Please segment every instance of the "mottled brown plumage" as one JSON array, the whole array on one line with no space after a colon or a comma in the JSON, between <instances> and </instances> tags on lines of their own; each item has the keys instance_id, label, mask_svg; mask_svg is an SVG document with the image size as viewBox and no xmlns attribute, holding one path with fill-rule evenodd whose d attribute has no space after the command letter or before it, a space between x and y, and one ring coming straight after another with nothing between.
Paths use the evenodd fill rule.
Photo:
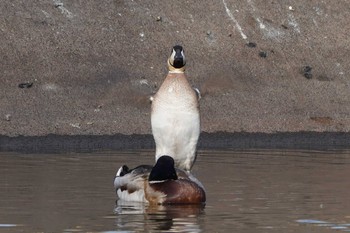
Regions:
<instances>
[{"instance_id":1,"label":"mottled brown plumage","mask_svg":"<svg viewBox=\"0 0 350 233\"><path fill-rule=\"evenodd\" d=\"M187 179L179 179L177 180L170 180L163 183L159 183L149 184L150 188L154 190L153 192L166 193L166 197L161 199L163 202L160 204L194 204L205 203L206 197L204 189L192 181ZM157 201L157 199L154 200Z\"/></svg>"}]
</instances>

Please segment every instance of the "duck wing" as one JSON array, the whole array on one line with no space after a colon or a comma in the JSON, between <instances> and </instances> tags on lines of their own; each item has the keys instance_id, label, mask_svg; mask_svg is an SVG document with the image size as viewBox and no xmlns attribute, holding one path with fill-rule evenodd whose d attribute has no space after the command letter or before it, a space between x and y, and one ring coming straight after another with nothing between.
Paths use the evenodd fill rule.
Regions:
<instances>
[{"instance_id":1,"label":"duck wing","mask_svg":"<svg viewBox=\"0 0 350 233\"><path fill-rule=\"evenodd\" d=\"M146 179L148 179L149 174L152 170L152 166L148 165L142 165L137 167L133 169L128 169L127 165L122 165L124 166L120 167L116 175L114 182L114 186L116 190L121 189L119 190L123 191L127 190L130 194L131 193L140 189L143 189L143 184Z\"/></svg>"}]
</instances>

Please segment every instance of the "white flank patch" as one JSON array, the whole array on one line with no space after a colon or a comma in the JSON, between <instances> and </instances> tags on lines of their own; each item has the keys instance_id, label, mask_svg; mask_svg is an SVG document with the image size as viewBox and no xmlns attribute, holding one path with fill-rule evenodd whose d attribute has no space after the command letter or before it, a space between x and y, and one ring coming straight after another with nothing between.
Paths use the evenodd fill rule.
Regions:
<instances>
[{"instance_id":1,"label":"white flank patch","mask_svg":"<svg viewBox=\"0 0 350 233\"><path fill-rule=\"evenodd\" d=\"M145 198L145 194L143 189L138 190L133 192L134 193L129 193L127 190L123 191L122 192L119 188L117 191L117 194L118 198L124 201L135 202L143 202L148 203L148 202Z\"/></svg>"}]
</instances>

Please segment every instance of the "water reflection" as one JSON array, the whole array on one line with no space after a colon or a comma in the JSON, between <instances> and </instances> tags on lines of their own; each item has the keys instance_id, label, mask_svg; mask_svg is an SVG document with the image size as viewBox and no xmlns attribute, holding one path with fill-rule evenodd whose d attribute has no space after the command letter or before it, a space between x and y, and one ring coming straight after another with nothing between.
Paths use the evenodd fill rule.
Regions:
<instances>
[{"instance_id":1,"label":"water reflection","mask_svg":"<svg viewBox=\"0 0 350 233\"><path fill-rule=\"evenodd\" d=\"M320 220L310 219L300 219L295 222L306 225L313 225L318 227L322 227L335 230L339 230L347 232L350 232L350 223L334 223Z\"/></svg>"},{"instance_id":2,"label":"water reflection","mask_svg":"<svg viewBox=\"0 0 350 233\"><path fill-rule=\"evenodd\" d=\"M142 203L126 202L118 200L115 212L118 216L116 220L116 224L120 230L148 231L156 232L159 231L184 232L201 232L200 222L200 216L204 214L204 205L163 205L149 206ZM124 219L122 215L126 216Z\"/></svg>"}]
</instances>

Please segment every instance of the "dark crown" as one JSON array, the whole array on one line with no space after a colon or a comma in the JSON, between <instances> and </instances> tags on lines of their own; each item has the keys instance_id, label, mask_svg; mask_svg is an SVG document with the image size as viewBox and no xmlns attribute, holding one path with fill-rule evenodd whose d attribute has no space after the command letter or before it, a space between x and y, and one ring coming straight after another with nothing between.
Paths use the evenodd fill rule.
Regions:
<instances>
[{"instance_id":1,"label":"dark crown","mask_svg":"<svg viewBox=\"0 0 350 233\"><path fill-rule=\"evenodd\" d=\"M180 68L184 67L186 63L185 60L183 47L179 45L175 45L172 50L170 59L171 63L171 65L175 68Z\"/></svg>"},{"instance_id":2,"label":"dark crown","mask_svg":"<svg viewBox=\"0 0 350 233\"><path fill-rule=\"evenodd\" d=\"M178 178L176 172L174 165L174 160L172 157L165 155L163 156L161 156L157 161L154 167L153 167L149 176L149 181L160 181L171 180L175 180Z\"/></svg>"}]
</instances>

